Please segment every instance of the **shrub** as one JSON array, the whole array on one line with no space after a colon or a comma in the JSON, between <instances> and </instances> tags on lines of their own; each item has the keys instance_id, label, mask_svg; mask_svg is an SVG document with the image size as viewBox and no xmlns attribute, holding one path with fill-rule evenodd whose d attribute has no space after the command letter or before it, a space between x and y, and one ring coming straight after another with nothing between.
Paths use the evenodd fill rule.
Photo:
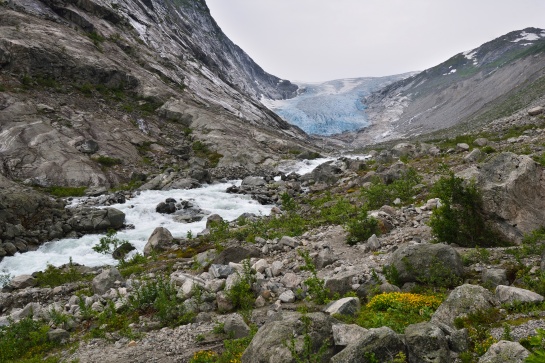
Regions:
<instances>
[{"instance_id":1,"label":"shrub","mask_svg":"<svg viewBox=\"0 0 545 363\"><path fill-rule=\"evenodd\" d=\"M405 172L401 178L396 180L390 184L384 184L380 178L376 177L369 188L362 191L362 195L366 200L366 208L370 210L376 209L386 205L392 204L395 199L399 198L403 204L410 203L413 199L414 193L414 189L422 180L421 176L412 168L411 168Z\"/></svg>"},{"instance_id":2,"label":"shrub","mask_svg":"<svg viewBox=\"0 0 545 363\"><path fill-rule=\"evenodd\" d=\"M437 309L444 299L444 295L425 295L409 293L399 293L387 293L374 296L360 313L356 320L357 324L366 328L375 328L385 326L389 327L397 332L402 333L408 325L429 320L434 311Z\"/></svg>"},{"instance_id":3,"label":"shrub","mask_svg":"<svg viewBox=\"0 0 545 363\"><path fill-rule=\"evenodd\" d=\"M92 247L95 252L103 254L107 254L111 253L124 244L129 242L125 240L121 240L116 236L117 232L113 229L109 229L106 236L100 238L99 243Z\"/></svg>"},{"instance_id":4,"label":"shrub","mask_svg":"<svg viewBox=\"0 0 545 363\"><path fill-rule=\"evenodd\" d=\"M295 336L289 342L285 340L284 344L288 349L292 357L296 363L308 363L321 362L330 344L329 340L323 341L320 347L316 350L311 338L311 320L305 312L301 318L303 325L303 345L301 350L297 348Z\"/></svg>"},{"instance_id":5,"label":"shrub","mask_svg":"<svg viewBox=\"0 0 545 363\"><path fill-rule=\"evenodd\" d=\"M245 259L243 262L243 270L242 274L238 273L238 278L231 288L227 292L227 296L230 300L234 307L243 311L250 311L254 304L255 298L254 294L252 290L252 285L256 280L255 273L252 271L250 261Z\"/></svg>"},{"instance_id":6,"label":"shrub","mask_svg":"<svg viewBox=\"0 0 545 363\"><path fill-rule=\"evenodd\" d=\"M368 216L366 209L361 209L356 217L348 221L347 226L348 235L347 240L348 245L354 245L362 241L366 240L374 234L380 234L378 222L375 218Z\"/></svg>"},{"instance_id":7,"label":"shrub","mask_svg":"<svg viewBox=\"0 0 545 363\"><path fill-rule=\"evenodd\" d=\"M111 167L117 165L122 164L122 160L118 158L109 157L109 156L100 155L95 158L95 159L97 162L106 167Z\"/></svg>"},{"instance_id":8,"label":"shrub","mask_svg":"<svg viewBox=\"0 0 545 363\"><path fill-rule=\"evenodd\" d=\"M69 264L63 268L59 268L52 265L47 265L47 268L43 271L38 272L35 274L38 287L54 287L69 283L87 280L91 280L91 276L86 276L81 274L73 263L71 258Z\"/></svg>"},{"instance_id":9,"label":"shrub","mask_svg":"<svg viewBox=\"0 0 545 363\"><path fill-rule=\"evenodd\" d=\"M532 353L525 361L527 363L540 363L545 362L545 329L541 329L537 328L536 331L536 335L528 339L529 347Z\"/></svg>"},{"instance_id":10,"label":"shrub","mask_svg":"<svg viewBox=\"0 0 545 363\"><path fill-rule=\"evenodd\" d=\"M218 354L212 351L206 350L201 351L195 352L189 363L213 363L217 362L218 358Z\"/></svg>"},{"instance_id":11,"label":"shrub","mask_svg":"<svg viewBox=\"0 0 545 363\"><path fill-rule=\"evenodd\" d=\"M299 250L299 255L304 259L305 265L301 267L301 270L305 270L311 272L311 277L305 280L304 283L307 287L307 295L308 299L320 305L325 304L328 300L329 290L325 288L325 281L317 277L317 271L312 259L310 256L308 251Z\"/></svg>"},{"instance_id":12,"label":"shrub","mask_svg":"<svg viewBox=\"0 0 545 363\"><path fill-rule=\"evenodd\" d=\"M47 333L50 329L48 325L40 321L34 321L31 316L16 322L11 322L10 325L0 327L0 362L9 362L24 359L32 358L43 354L52 349L55 345L47 340Z\"/></svg>"},{"instance_id":13,"label":"shrub","mask_svg":"<svg viewBox=\"0 0 545 363\"><path fill-rule=\"evenodd\" d=\"M489 227L485 221L483 214L481 197L474 183L464 186L464 180L456 176L451 172L448 176L444 176L436 182L432 189L432 194L441 200L441 205L435 210L430 219L429 224L433 232L439 242L455 243L462 247L491 246L504 245L505 243L502 238Z\"/></svg>"},{"instance_id":14,"label":"shrub","mask_svg":"<svg viewBox=\"0 0 545 363\"><path fill-rule=\"evenodd\" d=\"M60 198L63 197L80 197L85 195L85 191L88 187L74 187L54 186L50 186L52 187L47 187L43 190L48 193Z\"/></svg>"}]
</instances>

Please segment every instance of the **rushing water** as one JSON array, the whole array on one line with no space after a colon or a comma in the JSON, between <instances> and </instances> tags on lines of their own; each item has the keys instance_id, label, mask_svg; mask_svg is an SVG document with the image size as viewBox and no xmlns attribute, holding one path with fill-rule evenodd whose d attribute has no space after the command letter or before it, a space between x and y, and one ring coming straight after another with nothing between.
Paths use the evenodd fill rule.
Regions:
<instances>
[{"instance_id":1,"label":"rushing water","mask_svg":"<svg viewBox=\"0 0 545 363\"><path fill-rule=\"evenodd\" d=\"M173 216L160 214L155 212L156 205L168 198L173 198L177 200L191 200L201 208L211 213L215 213L230 221L235 219L244 213L253 213L257 215L268 215L273 207L261 205L246 195L229 194L224 191L233 184L239 185L241 180L231 182L208 185L200 188L187 190L153 191L143 191L137 196L124 203L110 206L125 212L126 218L126 224L132 224L136 228L119 231L117 237L130 242L135 246L137 251L142 252L147 241L153 230L159 226L167 228L174 237L185 237L190 230L194 236L204 229L206 224L206 218L201 221L192 223L180 223L173 220ZM75 239L69 238L45 243L37 250L4 258L0 263L0 274L8 274L14 276L44 270L49 264L59 266L68 263L70 259L76 263L91 266L111 265L116 263L111 256L97 253L92 249L103 235L94 234ZM279 168L284 173L296 172L302 175L310 172L320 164L335 159L331 158L322 158L310 161L289 162Z\"/></svg>"}]
</instances>

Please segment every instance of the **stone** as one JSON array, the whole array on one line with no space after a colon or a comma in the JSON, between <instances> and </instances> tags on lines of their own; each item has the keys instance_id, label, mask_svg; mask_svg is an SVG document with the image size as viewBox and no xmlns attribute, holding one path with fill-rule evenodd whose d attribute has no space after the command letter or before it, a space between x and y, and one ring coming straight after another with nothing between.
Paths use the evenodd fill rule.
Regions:
<instances>
[{"instance_id":1,"label":"stone","mask_svg":"<svg viewBox=\"0 0 545 363\"><path fill-rule=\"evenodd\" d=\"M283 236L280 240L279 243L282 245L287 246L291 248L295 248L295 247L299 246L299 243L295 238L287 236Z\"/></svg>"},{"instance_id":2,"label":"stone","mask_svg":"<svg viewBox=\"0 0 545 363\"><path fill-rule=\"evenodd\" d=\"M340 352L331 358L330 363L358 363L367 362L364 356L374 355L377 362L388 362L393 360L396 355L401 352L405 353L406 348L400 336L391 329L387 327L380 327L382 328L370 329L364 333L362 337L356 341L348 345Z\"/></svg>"},{"instance_id":3,"label":"stone","mask_svg":"<svg viewBox=\"0 0 545 363\"><path fill-rule=\"evenodd\" d=\"M489 142L488 139L484 138L479 138L475 140L474 139L474 144L480 147L484 147L484 146L488 145Z\"/></svg>"},{"instance_id":4,"label":"stone","mask_svg":"<svg viewBox=\"0 0 545 363\"><path fill-rule=\"evenodd\" d=\"M70 339L70 335L68 331L61 329L53 329L49 331L48 330L47 337L50 342L52 342L58 344L63 344L67 343Z\"/></svg>"},{"instance_id":5,"label":"stone","mask_svg":"<svg viewBox=\"0 0 545 363\"><path fill-rule=\"evenodd\" d=\"M264 272L269 265L267 261L264 259L259 259L252 267L252 269L259 273L264 273Z\"/></svg>"},{"instance_id":6,"label":"stone","mask_svg":"<svg viewBox=\"0 0 545 363\"><path fill-rule=\"evenodd\" d=\"M296 299L294 292L291 290L287 290L283 292L282 292L279 297L279 300L284 303L293 303Z\"/></svg>"},{"instance_id":7,"label":"stone","mask_svg":"<svg viewBox=\"0 0 545 363\"><path fill-rule=\"evenodd\" d=\"M127 242L125 242L113 251L112 256L113 258L117 260L124 259L127 254L132 251L136 249L131 243Z\"/></svg>"},{"instance_id":8,"label":"stone","mask_svg":"<svg viewBox=\"0 0 545 363\"><path fill-rule=\"evenodd\" d=\"M224 326L224 332L231 338L238 339L243 338L249 336L250 332L250 328L245 322L243 318L240 314L236 313L230 315L225 319Z\"/></svg>"},{"instance_id":9,"label":"stone","mask_svg":"<svg viewBox=\"0 0 545 363\"><path fill-rule=\"evenodd\" d=\"M332 296L337 293L342 296L346 294L347 292L352 291L352 286L354 283L354 279L358 279L359 271L347 271L341 272L337 274L326 279L325 284L325 288L329 290Z\"/></svg>"},{"instance_id":10,"label":"stone","mask_svg":"<svg viewBox=\"0 0 545 363\"><path fill-rule=\"evenodd\" d=\"M284 267L283 263L280 261L274 261L271 265L271 272L274 277L275 275L275 277L280 275Z\"/></svg>"},{"instance_id":11,"label":"stone","mask_svg":"<svg viewBox=\"0 0 545 363\"><path fill-rule=\"evenodd\" d=\"M531 116L537 116L543 113L544 109L543 107L539 106L537 107L535 107L528 110L528 115Z\"/></svg>"},{"instance_id":12,"label":"stone","mask_svg":"<svg viewBox=\"0 0 545 363\"><path fill-rule=\"evenodd\" d=\"M416 362L443 363L452 362L450 355L448 341L443 331L437 326L428 322L409 325L405 330L405 340L408 351L408 362Z\"/></svg>"},{"instance_id":13,"label":"stone","mask_svg":"<svg viewBox=\"0 0 545 363\"><path fill-rule=\"evenodd\" d=\"M97 208L91 208L84 207L80 208L74 208L73 215L67 222L75 231L88 233L106 231L110 229L118 230L118 229L122 228L125 220L125 214L121 211L112 207L99 209Z\"/></svg>"},{"instance_id":14,"label":"stone","mask_svg":"<svg viewBox=\"0 0 545 363\"><path fill-rule=\"evenodd\" d=\"M470 167L456 175L467 180L474 180L482 196L482 204L487 220L491 220L500 234L507 240L521 241L523 235L531 232L541 227L545 218L545 169L528 156L505 152L496 155L480 165Z\"/></svg>"},{"instance_id":15,"label":"stone","mask_svg":"<svg viewBox=\"0 0 545 363\"><path fill-rule=\"evenodd\" d=\"M267 185L266 181L263 178L259 177L249 176L245 178L244 178L241 184L241 187L254 187L252 188L259 187L263 187Z\"/></svg>"},{"instance_id":16,"label":"stone","mask_svg":"<svg viewBox=\"0 0 545 363\"><path fill-rule=\"evenodd\" d=\"M216 214L211 214L213 215L208 216L206 224L206 228L209 229L214 226L216 226L224 222L224 220L220 215Z\"/></svg>"},{"instance_id":17,"label":"stone","mask_svg":"<svg viewBox=\"0 0 545 363\"><path fill-rule=\"evenodd\" d=\"M293 338L297 354L302 353L305 328L305 325L301 319L301 314L290 312L284 313L280 312L277 320L270 321L261 326L244 352L241 358L241 363L293 363L294 359L291 352L286 346L286 342L290 343ZM306 315L309 321L308 328L308 336L313 347L319 348L327 340L332 341L332 325L337 322L327 314L319 313L311 313ZM334 352L333 346L331 344L325 351L322 357L322 361L328 361Z\"/></svg>"},{"instance_id":18,"label":"stone","mask_svg":"<svg viewBox=\"0 0 545 363\"><path fill-rule=\"evenodd\" d=\"M443 303L439 307L432 316L431 321L433 323L439 322L447 325L453 327L455 318L459 317L463 317L470 313L474 313L480 310L485 310L499 306L499 301L492 293L483 287L476 285L465 284L454 289Z\"/></svg>"},{"instance_id":19,"label":"stone","mask_svg":"<svg viewBox=\"0 0 545 363\"><path fill-rule=\"evenodd\" d=\"M260 250L252 246L243 247L238 246L236 247L228 247L223 250L213 261L214 264L219 264L226 265L230 263L230 262L239 263L244 260L254 257L261 257L262 254Z\"/></svg>"},{"instance_id":20,"label":"stone","mask_svg":"<svg viewBox=\"0 0 545 363\"><path fill-rule=\"evenodd\" d=\"M503 363L507 362L512 363L523 363L530 354L530 352L519 343L508 341L502 340L498 342L493 344L492 344L488 350L484 355L479 358L479 363Z\"/></svg>"},{"instance_id":21,"label":"stone","mask_svg":"<svg viewBox=\"0 0 545 363\"><path fill-rule=\"evenodd\" d=\"M173 239L172 235L169 230L163 227L157 227L152 233L148 240L148 241L144 248L144 256L149 256L153 252L161 252L167 250L172 244Z\"/></svg>"},{"instance_id":22,"label":"stone","mask_svg":"<svg viewBox=\"0 0 545 363\"><path fill-rule=\"evenodd\" d=\"M470 150L470 146L466 143L458 143L456 146L456 150L461 152L465 152Z\"/></svg>"},{"instance_id":23,"label":"stone","mask_svg":"<svg viewBox=\"0 0 545 363\"><path fill-rule=\"evenodd\" d=\"M92 280L92 287L94 292L99 295L102 295L109 291L110 288L118 287L115 281L124 282L125 280L117 269L113 267L109 269L105 269L98 275Z\"/></svg>"},{"instance_id":24,"label":"stone","mask_svg":"<svg viewBox=\"0 0 545 363\"><path fill-rule=\"evenodd\" d=\"M14 290L23 289L28 287L32 287L36 286L37 282L37 281L33 276L29 275L21 275L14 277L9 283L9 287Z\"/></svg>"},{"instance_id":25,"label":"stone","mask_svg":"<svg viewBox=\"0 0 545 363\"><path fill-rule=\"evenodd\" d=\"M168 202L170 203L164 202L160 202L156 207L155 211L158 213L163 214L172 214L176 212L176 206L174 202Z\"/></svg>"},{"instance_id":26,"label":"stone","mask_svg":"<svg viewBox=\"0 0 545 363\"><path fill-rule=\"evenodd\" d=\"M16 252L17 254L17 248L14 244L10 242L7 242L2 245L2 249L5 251L7 256L13 256Z\"/></svg>"},{"instance_id":27,"label":"stone","mask_svg":"<svg viewBox=\"0 0 545 363\"><path fill-rule=\"evenodd\" d=\"M332 328L333 337L335 346L346 346L355 342L361 338L368 330L359 326L355 324L334 324Z\"/></svg>"},{"instance_id":28,"label":"stone","mask_svg":"<svg viewBox=\"0 0 545 363\"><path fill-rule=\"evenodd\" d=\"M461 278L464 276L464 268L460 256L455 249L447 245L441 244L406 244L401 246L391 255L390 266L396 269L399 276L398 278L400 283L413 282L420 282L427 279L434 278L445 278L451 279L452 275Z\"/></svg>"},{"instance_id":29,"label":"stone","mask_svg":"<svg viewBox=\"0 0 545 363\"><path fill-rule=\"evenodd\" d=\"M224 279L235 272L233 268L227 265L212 264L209 269L209 271L214 278L217 278Z\"/></svg>"},{"instance_id":30,"label":"stone","mask_svg":"<svg viewBox=\"0 0 545 363\"><path fill-rule=\"evenodd\" d=\"M360 309L360 303L358 298L352 297L348 297L338 300L334 301L327 305L323 311L331 315L335 315L336 314L353 316L357 315Z\"/></svg>"},{"instance_id":31,"label":"stone","mask_svg":"<svg viewBox=\"0 0 545 363\"><path fill-rule=\"evenodd\" d=\"M491 268L482 270L482 275L481 280L486 286L490 286L495 287L499 285L508 285L507 273L505 269Z\"/></svg>"},{"instance_id":32,"label":"stone","mask_svg":"<svg viewBox=\"0 0 545 363\"><path fill-rule=\"evenodd\" d=\"M75 144L76 149L81 152L85 154L93 154L99 151L99 146L97 142L89 139L90 140L84 140L79 142Z\"/></svg>"},{"instance_id":33,"label":"stone","mask_svg":"<svg viewBox=\"0 0 545 363\"><path fill-rule=\"evenodd\" d=\"M504 304L525 303L539 303L545 300L543 296L531 291L525 289L509 286L500 285L496 287L495 294L498 299L500 303Z\"/></svg>"},{"instance_id":34,"label":"stone","mask_svg":"<svg viewBox=\"0 0 545 363\"><path fill-rule=\"evenodd\" d=\"M217 307L219 312L228 312L233 310L234 306L231 301L228 297L225 291L219 291L216 295L216 301Z\"/></svg>"},{"instance_id":35,"label":"stone","mask_svg":"<svg viewBox=\"0 0 545 363\"><path fill-rule=\"evenodd\" d=\"M338 259L330 248L326 247L328 248L323 248L314 258L314 263L317 270L319 270L334 263L334 262L338 260Z\"/></svg>"},{"instance_id":36,"label":"stone","mask_svg":"<svg viewBox=\"0 0 545 363\"><path fill-rule=\"evenodd\" d=\"M295 274L296 273L289 272L284 275L280 281L286 288L291 289L297 288L302 281L302 278Z\"/></svg>"},{"instance_id":37,"label":"stone","mask_svg":"<svg viewBox=\"0 0 545 363\"><path fill-rule=\"evenodd\" d=\"M482 161L486 156L487 155L480 150L481 149L475 148L469 153L465 156L464 157L464 161L468 163L473 163Z\"/></svg>"},{"instance_id":38,"label":"stone","mask_svg":"<svg viewBox=\"0 0 545 363\"><path fill-rule=\"evenodd\" d=\"M376 251L381 248L381 243L376 234L373 234L367 241L366 243L370 251Z\"/></svg>"}]
</instances>

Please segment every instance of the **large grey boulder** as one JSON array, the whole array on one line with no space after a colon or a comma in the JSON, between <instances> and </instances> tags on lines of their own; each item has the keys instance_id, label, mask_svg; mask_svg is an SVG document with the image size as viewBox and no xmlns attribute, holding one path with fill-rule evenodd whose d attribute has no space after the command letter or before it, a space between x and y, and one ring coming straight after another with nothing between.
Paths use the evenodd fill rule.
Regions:
<instances>
[{"instance_id":1,"label":"large grey boulder","mask_svg":"<svg viewBox=\"0 0 545 363\"><path fill-rule=\"evenodd\" d=\"M224 326L224 332L230 336L236 339L242 338L248 336L250 333L250 329L246 323L241 315L237 313L235 313L228 316L225 321Z\"/></svg>"},{"instance_id":2,"label":"large grey boulder","mask_svg":"<svg viewBox=\"0 0 545 363\"><path fill-rule=\"evenodd\" d=\"M173 237L169 230L163 227L157 227L152 233L148 240L148 241L144 248L144 256L148 256L154 251L159 252L167 250L172 244Z\"/></svg>"},{"instance_id":3,"label":"large grey boulder","mask_svg":"<svg viewBox=\"0 0 545 363\"><path fill-rule=\"evenodd\" d=\"M431 322L443 323L450 326L454 326L454 320L458 317L463 317L470 313L474 313L480 310L490 309L499 305L497 298L488 290L480 286L476 285L465 284L454 289L443 303L441 304L432 317Z\"/></svg>"},{"instance_id":4,"label":"large grey boulder","mask_svg":"<svg viewBox=\"0 0 545 363\"><path fill-rule=\"evenodd\" d=\"M517 342L506 341L502 340L490 346L487 352L479 359L478 363L523 363L530 354L530 352L519 343Z\"/></svg>"},{"instance_id":5,"label":"large grey boulder","mask_svg":"<svg viewBox=\"0 0 545 363\"><path fill-rule=\"evenodd\" d=\"M407 327L405 331L405 340L408 351L408 359L409 363L444 363L451 362L448 341L443 331L437 326L429 322L425 322L417 324L413 324Z\"/></svg>"},{"instance_id":6,"label":"large grey boulder","mask_svg":"<svg viewBox=\"0 0 545 363\"><path fill-rule=\"evenodd\" d=\"M324 310L327 313L331 315L339 314L342 315L348 315L353 316L357 314L360 308L360 303L358 298L352 297L346 297L333 302L328 305Z\"/></svg>"},{"instance_id":7,"label":"large grey boulder","mask_svg":"<svg viewBox=\"0 0 545 363\"><path fill-rule=\"evenodd\" d=\"M369 330L364 328L363 328L358 325L354 324L334 324L332 327L334 342L336 346L346 346L357 341L362 338L364 334Z\"/></svg>"},{"instance_id":8,"label":"large grey boulder","mask_svg":"<svg viewBox=\"0 0 545 363\"><path fill-rule=\"evenodd\" d=\"M96 294L101 295L105 294L107 292L112 288L117 287L116 282L121 282L122 284L125 280L116 268L104 269L99 275L98 275L93 279L92 284L93 290Z\"/></svg>"},{"instance_id":9,"label":"large grey boulder","mask_svg":"<svg viewBox=\"0 0 545 363\"><path fill-rule=\"evenodd\" d=\"M387 327L383 327L375 329L370 329L357 341L349 345L339 353L331 358L331 363L369 363L374 361L383 362L387 362L393 360L396 355L401 352L405 353L406 349L403 341L400 336L391 329ZM376 360L370 360L373 355Z\"/></svg>"},{"instance_id":10,"label":"large grey boulder","mask_svg":"<svg viewBox=\"0 0 545 363\"><path fill-rule=\"evenodd\" d=\"M29 275L21 275L14 277L9 283L8 287L15 290L19 289L23 289L28 287L32 287L36 286L37 282L35 278L33 276Z\"/></svg>"},{"instance_id":11,"label":"large grey boulder","mask_svg":"<svg viewBox=\"0 0 545 363\"><path fill-rule=\"evenodd\" d=\"M400 283L413 282L423 282L439 278L451 280L454 277L462 278L464 274L464 268L460 256L452 247L442 244L416 244L412 245L406 244L397 249L391 256L391 262L390 266L396 269L398 273Z\"/></svg>"},{"instance_id":12,"label":"large grey boulder","mask_svg":"<svg viewBox=\"0 0 545 363\"><path fill-rule=\"evenodd\" d=\"M352 290L352 285L356 283L359 278L360 272L355 270L351 270L342 272L330 277L325 280L325 288L329 290L330 294L333 295L337 293L341 296Z\"/></svg>"},{"instance_id":13,"label":"large grey boulder","mask_svg":"<svg viewBox=\"0 0 545 363\"><path fill-rule=\"evenodd\" d=\"M74 209L73 216L66 222L71 226L73 230L86 233L95 232L106 231L110 229L118 230L123 226L125 219L125 214L120 210L113 208L105 208L101 209L85 207Z\"/></svg>"},{"instance_id":14,"label":"large grey boulder","mask_svg":"<svg viewBox=\"0 0 545 363\"><path fill-rule=\"evenodd\" d=\"M491 268L483 270L481 279L486 286L490 285L493 287L500 285L508 285L507 273L505 269Z\"/></svg>"},{"instance_id":15,"label":"large grey boulder","mask_svg":"<svg viewBox=\"0 0 545 363\"><path fill-rule=\"evenodd\" d=\"M239 246L234 247L228 247L223 250L213 261L214 264L221 264L226 265L230 263L228 262L238 263L246 259L253 257L261 257L262 254L260 250L252 246L243 247Z\"/></svg>"},{"instance_id":16,"label":"large grey boulder","mask_svg":"<svg viewBox=\"0 0 545 363\"><path fill-rule=\"evenodd\" d=\"M518 302L521 303L539 303L545 300L543 296L531 291L525 289L509 286L500 285L496 287L495 293L500 303L511 304Z\"/></svg>"},{"instance_id":17,"label":"large grey boulder","mask_svg":"<svg viewBox=\"0 0 545 363\"><path fill-rule=\"evenodd\" d=\"M523 234L528 233L542 226L545 219L545 169L528 156L511 153L500 153L478 167L474 166L461 172L457 175L468 180L475 180L477 187L481 191L484 211L488 214L488 219L494 222L500 233L510 240L520 240Z\"/></svg>"},{"instance_id":18,"label":"large grey boulder","mask_svg":"<svg viewBox=\"0 0 545 363\"><path fill-rule=\"evenodd\" d=\"M332 329L332 325L338 322L327 314L319 313L312 313L305 316L310 320L306 327L301 314L297 313L286 313L279 320L266 323L260 328L245 351L242 356L242 363L296 363L295 359L285 344L291 344L293 338L296 351L301 355L303 348L303 342L306 332L310 338L313 352L317 352L323 344L330 344L322 357L322 362L328 362L333 354Z\"/></svg>"}]
</instances>

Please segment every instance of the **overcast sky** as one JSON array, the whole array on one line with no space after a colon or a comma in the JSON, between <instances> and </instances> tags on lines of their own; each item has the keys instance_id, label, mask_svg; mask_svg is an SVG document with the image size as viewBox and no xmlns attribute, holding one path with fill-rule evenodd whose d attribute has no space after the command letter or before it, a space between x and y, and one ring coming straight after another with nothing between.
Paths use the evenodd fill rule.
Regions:
<instances>
[{"instance_id":1,"label":"overcast sky","mask_svg":"<svg viewBox=\"0 0 545 363\"><path fill-rule=\"evenodd\" d=\"M531 27L545 28L545 0L323 0L206 0L213 16L228 37L243 49L268 72L285 79L303 81L322 81L342 78L389 75L425 69L438 64L460 52L474 48L486 42L511 31Z\"/></svg>"}]
</instances>

